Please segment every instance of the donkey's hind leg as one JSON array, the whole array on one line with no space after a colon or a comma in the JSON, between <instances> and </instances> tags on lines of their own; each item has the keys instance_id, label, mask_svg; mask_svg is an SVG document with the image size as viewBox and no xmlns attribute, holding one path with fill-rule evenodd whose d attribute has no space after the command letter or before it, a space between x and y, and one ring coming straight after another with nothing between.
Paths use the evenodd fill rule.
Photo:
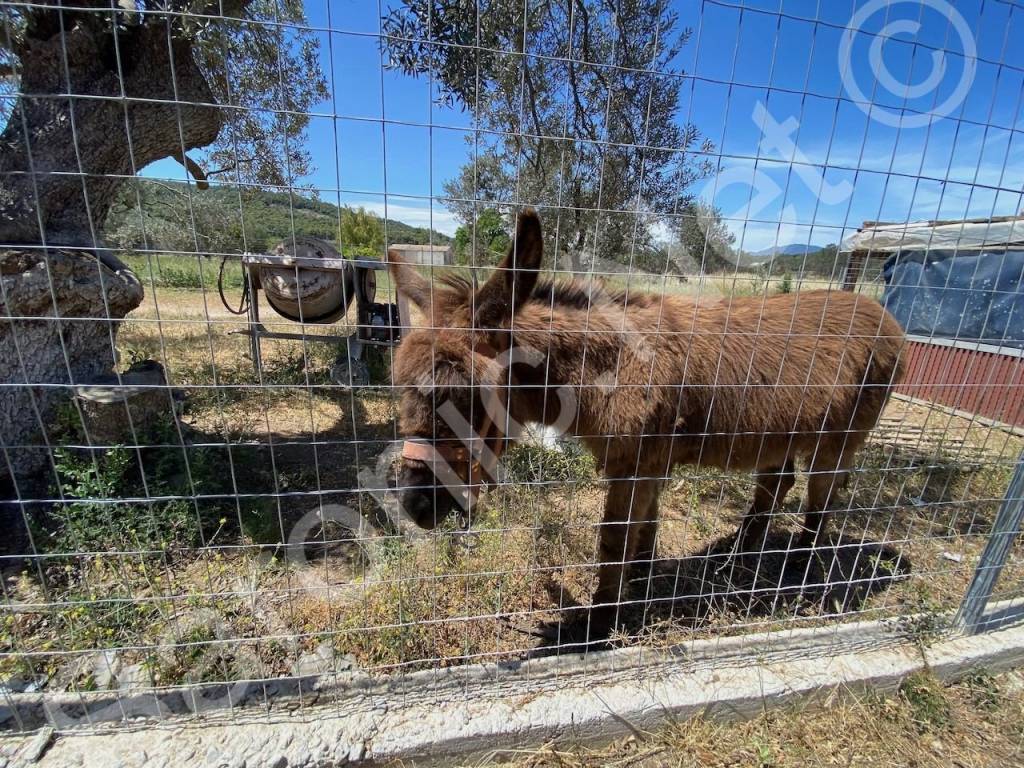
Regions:
<instances>
[{"instance_id":1,"label":"donkey's hind leg","mask_svg":"<svg viewBox=\"0 0 1024 768\"><path fill-rule=\"evenodd\" d=\"M646 508L640 509L634 504L633 527L632 536L629 546L631 551L627 553L627 559L635 564L646 565L655 558L656 538L659 522L659 496L664 483L660 481L647 480L650 487L644 495L646 499Z\"/></svg>"},{"instance_id":2,"label":"donkey's hind leg","mask_svg":"<svg viewBox=\"0 0 1024 768\"><path fill-rule=\"evenodd\" d=\"M623 605L629 583L624 569L635 560L639 546L652 546L657 524L657 499L662 483L654 479L629 479L611 478L609 484L604 516L600 529L598 552L598 584L589 614L591 638L607 636L612 629L621 624Z\"/></svg>"},{"instance_id":3,"label":"donkey's hind leg","mask_svg":"<svg viewBox=\"0 0 1024 768\"><path fill-rule=\"evenodd\" d=\"M856 441L855 445L851 442L837 450L819 450L811 460L808 467L808 492L805 514L804 529L798 541L798 546L802 548L812 548L819 543L828 526L836 493L843 487L854 462L854 456L862 441Z\"/></svg>"},{"instance_id":4,"label":"donkey's hind leg","mask_svg":"<svg viewBox=\"0 0 1024 768\"><path fill-rule=\"evenodd\" d=\"M792 459L786 459L784 466L767 467L759 469L755 474L755 488L754 499L750 508L744 517L737 535L739 551L744 552L758 551L763 547L771 517L771 513L783 503L784 499L795 483L794 464Z\"/></svg>"}]
</instances>

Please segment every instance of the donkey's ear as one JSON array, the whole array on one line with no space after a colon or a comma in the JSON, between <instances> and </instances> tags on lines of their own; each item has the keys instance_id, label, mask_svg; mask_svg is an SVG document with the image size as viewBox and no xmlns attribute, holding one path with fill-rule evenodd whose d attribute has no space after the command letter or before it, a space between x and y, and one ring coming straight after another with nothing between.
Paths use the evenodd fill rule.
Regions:
<instances>
[{"instance_id":1,"label":"donkey's ear","mask_svg":"<svg viewBox=\"0 0 1024 768\"><path fill-rule=\"evenodd\" d=\"M398 291L402 293L420 309L428 319L432 323L432 287L430 281L423 276L410 264L403 259L396 250L388 249L387 254L389 271L394 281Z\"/></svg>"},{"instance_id":2,"label":"donkey's ear","mask_svg":"<svg viewBox=\"0 0 1024 768\"><path fill-rule=\"evenodd\" d=\"M473 326L482 330L505 328L512 319L514 312L529 298L536 284L543 255L543 240L540 221L536 211L528 208L519 214L514 240L507 254L488 280L478 291L475 299L476 309Z\"/></svg>"}]
</instances>

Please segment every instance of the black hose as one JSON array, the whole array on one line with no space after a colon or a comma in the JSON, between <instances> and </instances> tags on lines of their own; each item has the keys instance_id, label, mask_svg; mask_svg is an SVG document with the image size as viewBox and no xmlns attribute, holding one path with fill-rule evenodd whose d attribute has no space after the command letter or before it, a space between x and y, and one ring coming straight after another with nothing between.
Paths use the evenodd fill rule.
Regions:
<instances>
[{"instance_id":1,"label":"black hose","mask_svg":"<svg viewBox=\"0 0 1024 768\"><path fill-rule=\"evenodd\" d=\"M243 274L243 283L242 296L237 311L229 305L226 298L223 285L224 279L224 272L229 256L223 256L220 266L217 283L218 291L223 305L231 314L238 315L242 315L247 313L250 305L249 287L249 281Z\"/></svg>"}]
</instances>

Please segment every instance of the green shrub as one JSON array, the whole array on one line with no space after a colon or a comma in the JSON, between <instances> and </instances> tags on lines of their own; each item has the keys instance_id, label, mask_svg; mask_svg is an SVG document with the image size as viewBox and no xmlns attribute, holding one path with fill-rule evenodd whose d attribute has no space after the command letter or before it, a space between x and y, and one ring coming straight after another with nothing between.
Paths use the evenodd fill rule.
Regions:
<instances>
[{"instance_id":1,"label":"green shrub","mask_svg":"<svg viewBox=\"0 0 1024 768\"><path fill-rule=\"evenodd\" d=\"M156 551L192 547L211 543L212 538L239 533L240 525L255 543L278 543L280 535L275 505L257 495L273 492L273 482L258 450L250 446L192 446L176 444L182 440L171 420L139 432L140 444L156 446L133 451L119 445L109 449L57 448L53 455L59 483L52 495L63 499L35 523L39 546L54 553L134 551ZM63 443L80 444L84 441L79 421L70 412L58 423Z\"/></svg>"},{"instance_id":2,"label":"green shrub","mask_svg":"<svg viewBox=\"0 0 1024 768\"><path fill-rule=\"evenodd\" d=\"M121 500L137 496L132 475L137 472L133 458L127 449L117 446L101 454L95 451L75 451L63 448L55 450L55 464L64 501L54 506L40 532L47 549L64 553L118 551L133 549L158 550L176 546L195 546L200 540L200 525L195 509L184 500L144 502L129 502Z\"/></svg>"},{"instance_id":3,"label":"green shrub","mask_svg":"<svg viewBox=\"0 0 1024 768\"><path fill-rule=\"evenodd\" d=\"M913 719L919 730L926 731L945 728L950 724L952 713L951 705L941 682L928 672L918 672L906 678L901 685L899 691L902 698L910 705L913 715Z\"/></svg>"},{"instance_id":4,"label":"green shrub","mask_svg":"<svg viewBox=\"0 0 1024 768\"><path fill-rule=\"evenodd\" d=\"M784 294L792 293L793 287L793 281L791 273L787 270L783 275L778 287L778 292Z\"/></svg>"},{"instance_id":5,"label":"green shrub","mask_svg":"<svg viewBox=\"0 0 1024 768\"><path fill-rule=\"evenodd\" d=\"M264 545L273 545L285 543L288 530L287 523L282 533L282 524L277 506L272 499L245 499L242 503L240 518L242 532L248 540L255 544Z\"/></svg>"},{"instance_id":6,"label":"green shrub","mask_svg":"<svg viewBox=\"0 0 1024 768\"><path fill-rule=\"evenodd\" d=\"M512 447L504 456L504 468L509 481L515 483L536 483L540 482L557 483L587 481L595 476L595 466L593 458L580 443L573 441L561 441L556 448L537 443L520 443Z\"/></svg>"}]
</instances>

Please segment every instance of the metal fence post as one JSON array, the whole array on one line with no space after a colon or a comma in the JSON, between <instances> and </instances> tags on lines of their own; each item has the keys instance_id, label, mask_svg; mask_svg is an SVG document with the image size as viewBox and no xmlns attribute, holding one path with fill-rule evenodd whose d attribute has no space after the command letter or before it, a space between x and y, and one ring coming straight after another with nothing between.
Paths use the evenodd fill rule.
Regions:
<instances>
[{"instance_id":1,"label":"metal fence post","mask_svg":"<svg viewBox=\"0 0 1024 768\"><path fill-rule=\"evenodd\" d=\"M1015 538L1020 531L1024 515L1024 452L1018 458L1013 476L996 516L990 535L956 617L956 623L965 633L974 634L982 630L981 619Z\"/></svg>"}]
</instances>

